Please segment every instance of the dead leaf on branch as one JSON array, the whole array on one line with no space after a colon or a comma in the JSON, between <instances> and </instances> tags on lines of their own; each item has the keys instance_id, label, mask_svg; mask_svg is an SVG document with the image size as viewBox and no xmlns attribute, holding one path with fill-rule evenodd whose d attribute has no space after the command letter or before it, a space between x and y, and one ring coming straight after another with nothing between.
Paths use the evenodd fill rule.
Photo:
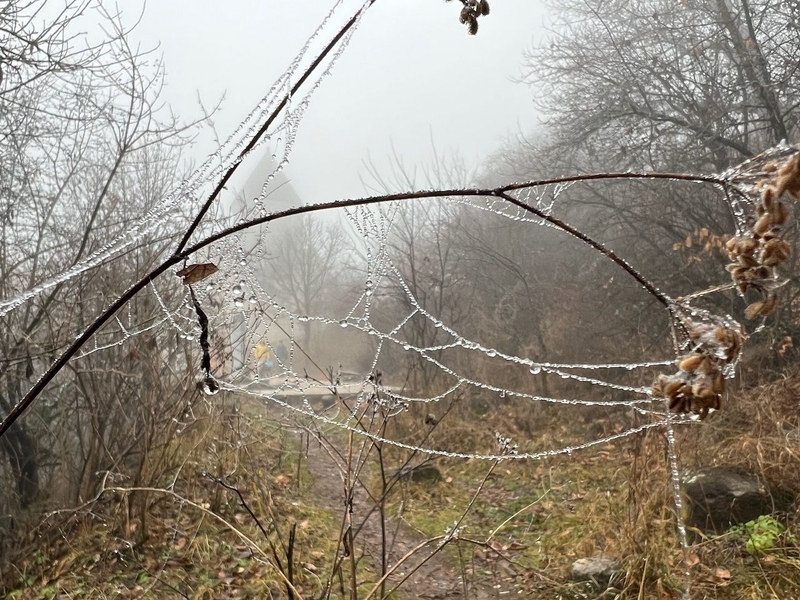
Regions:
<instances>
[{"instance_id":1,"label":"dead leaf on branch","mask_svg":"<svg viewBox=\"0 0 800 600\"><path fill-rule=\"evenodd\" d=\"M203 280L215 273L220 269L213 263L200 263L190 265L182 269L176 273L176 276L181 277L183 285L191 285Z\"/></svg>"}]
</instances>

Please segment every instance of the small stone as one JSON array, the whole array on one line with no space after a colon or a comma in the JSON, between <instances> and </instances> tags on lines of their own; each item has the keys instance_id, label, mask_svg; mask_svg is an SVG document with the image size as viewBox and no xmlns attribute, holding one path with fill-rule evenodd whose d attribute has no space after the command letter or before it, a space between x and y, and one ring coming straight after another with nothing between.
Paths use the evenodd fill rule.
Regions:
<instances>
[{"instance_id":1,"label":"small stone","mask_svg":"<svg viewBox=\"0 0 800 600\"><path fill-rule=\"evenodd\" d=\"M734 525L757 519L760 515L769 515L789 509L794 500L794 496L786 490L771 486L754 474L742 470L735 467L715 466L697 469L693 472L688 472L683 476L682 493L684 502L683 517L688 525L701 530L721 533Z\"/></svg>"},{"instance_id":2,"label":"small stone","mask_svg":"<svg viewBox=\"0 0 800 600\"><path fill-rule=\"evenodd\" d=\"M607 588L613 577L620 570L621 566L619 561L613 557L600 555L602 556L589 557L576 560L572 565L570 571L570 580L577 582L592 582L597 589L603 589Z\"/></svg>"}]
</instances>

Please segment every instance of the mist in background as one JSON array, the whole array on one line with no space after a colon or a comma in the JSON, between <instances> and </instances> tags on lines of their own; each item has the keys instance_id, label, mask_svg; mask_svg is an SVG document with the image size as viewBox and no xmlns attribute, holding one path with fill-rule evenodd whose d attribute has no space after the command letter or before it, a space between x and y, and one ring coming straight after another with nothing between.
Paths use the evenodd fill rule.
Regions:
<instances>
[{"instance_id":1,"label":"mist in background","mask_svg":"<svg viewBox=\"0 0 800 600\"><path fill-rule=\"evenodd\" d=\"M545 12L539 1L505 0L492 3L492 14L482 19L477 36L470 36L458 20L459 4L426 0L396 1L378 1L366 14L351 43L313 98L301 126L286 174L304 203L364 195L365 163L370 161L381 171L388 170L394 153L408 165L429 162L435 154L461 157L469 166L478 166L508 138L530 131L538 122L529 87L518 82L523 51L544 34ZM223 141L269 89L324 18L333 4L309 0L287 2L246 0L224 5L206 0L149 3L133 36L144 47L157 47L166 65L165 98L174 112L187 120L201 115L200 101L209 110L225 97L213 120L216 133ZM200 162L217 147L211 134L205 130L189 153ZM337 11L338 23L357 11L359 3L345 2ZM125 7L126 22L139 17L136 6Z\"/></svg>"}]
</instances>

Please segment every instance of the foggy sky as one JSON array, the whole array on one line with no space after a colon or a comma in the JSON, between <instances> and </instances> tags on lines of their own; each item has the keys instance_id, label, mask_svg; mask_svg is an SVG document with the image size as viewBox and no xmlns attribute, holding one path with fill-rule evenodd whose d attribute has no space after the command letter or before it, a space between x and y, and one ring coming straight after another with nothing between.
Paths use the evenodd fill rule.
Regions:
<instances>
[{"instance_id":1,"label":"foggy sky","mask_svg":"<svg viewBox=\"0 0 800 600\"><path fill-rule=\"evenodd\" d=\"M460 3L441 0L378 0L366 15L350 46L315 96L304 120L286 173L305 203L364 195L365 189L359 178L369 157L384 170L393 147L408 165L430 160L433 142L439 155L457 154L475 166L502 145L502 138L531 130L537 121L529 87L513 80L521 75L522 52L544 33L544 8L535 0L492 0L492 14L481 18L478 36L469 36L458 20ZM224 3L208 0L150 1L132 38L146 48L159 44L167 68L164 98L183 119L199 117L198 94L208 108L226 94L222 110L214 119L217 133L224 140L282 72L333 5L333 0L239 0ZM199 162L215 148L207 135L190 150ZM344 2L341 17L351 15L359 4ZM125 9L128 21L138 16L132 5Z\"/></svg>"}]
</instances>

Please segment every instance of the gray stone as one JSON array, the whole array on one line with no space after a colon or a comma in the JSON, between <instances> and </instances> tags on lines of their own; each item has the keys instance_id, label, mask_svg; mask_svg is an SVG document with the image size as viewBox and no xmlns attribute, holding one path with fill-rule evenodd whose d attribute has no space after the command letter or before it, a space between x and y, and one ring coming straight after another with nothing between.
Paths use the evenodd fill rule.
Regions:
<instances>
[{"instance_id":1,"label":"gray stone","mask_svg":"<svg viewBox=\"0 0 800 600\"><path fill-rule=\"evenodd\" d=\"M620 570L621 566L620 562L613 557L601 555L602 556L589 557L576 560L572 565L570 571L570 580L577 582L590 582L598 589L603 589L607 588L615 574Z\"/></svg>"},{"instance_id":2,"label":"gray stone","mask_svg":"<svg viewBox=\"0 0 800 600\"><path fill-rule=\"evenodd\" d=\"M760 516L788 510L793 500L790 494L783 490L772 488L757 476L735 468L717 466L699 469L686 475L683 480L684 518L687 525L705 531L723 532L734 525L757 519Z\"/></svg>"}]
</instances>

